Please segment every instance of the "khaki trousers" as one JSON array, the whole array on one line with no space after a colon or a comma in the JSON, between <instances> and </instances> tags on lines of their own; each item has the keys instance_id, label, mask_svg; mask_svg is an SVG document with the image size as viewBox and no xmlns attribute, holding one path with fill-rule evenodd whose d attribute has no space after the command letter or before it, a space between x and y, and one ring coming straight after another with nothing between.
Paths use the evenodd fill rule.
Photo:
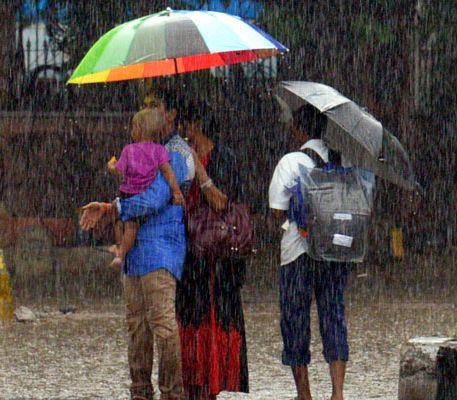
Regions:
<instances>
[{"instance_id":1,"label":"khaki trousers","mask_svg":"<svg viewBox=\"0 0 457 400\"><path fill-rule=\"evenodd\" d=\"M152 392L151 377L153 365L153 344L155 336L159 358L159 374L158 381L161 394L161 400L174 400L183 398L183 391L180 340L178 326L175 313L176 280L171 273L164 269L160 269L139 277L124 276L124 293L126 305L126 315L128 334L128 361L132 383L131 390L132 396L137 393Z\"/></svg>"}]
</instances>

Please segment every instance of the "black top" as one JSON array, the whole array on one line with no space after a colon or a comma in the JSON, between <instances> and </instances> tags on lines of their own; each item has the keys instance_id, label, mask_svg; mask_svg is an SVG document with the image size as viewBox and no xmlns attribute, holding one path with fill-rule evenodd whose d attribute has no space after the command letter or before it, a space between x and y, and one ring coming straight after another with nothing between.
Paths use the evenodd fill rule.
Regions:
<instances>
[{"instance_id":1,"label":"black top","mask_svg":"<svg viewBox=\"0 0 457 400\"><path fill-rule=\"evenodd\" d=\"M240 202L242 198L242 192L240 168L241 168L240 161L241 161L233 149L227 146L222 146L220 142L216 142L211 154L211 156L207 168L207 173L217 187L230 198L228 200Z\"/></svg>"}]
</instances>

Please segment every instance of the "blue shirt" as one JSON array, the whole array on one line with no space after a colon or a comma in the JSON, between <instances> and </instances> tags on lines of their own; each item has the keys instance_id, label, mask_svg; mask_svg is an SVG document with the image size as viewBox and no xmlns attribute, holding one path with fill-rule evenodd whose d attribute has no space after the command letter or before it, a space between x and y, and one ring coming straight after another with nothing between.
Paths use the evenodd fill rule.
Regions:
<instances>
[{"instance_id":1,"label":"blue shirt","mask_svg":"<svg viewBox=\"0 0 457 400\"><path fill-rule=\"evenodd\" d=\"M139 227L135 243L127 255L124 270L127 276L142 276L159 269L167 269L177 280L181 278L186 250L186 243L183 207L171 204L171 189L162 174L159 173L148 189L144 192L126 199L120 200L120 218L123 222L136 217L146 217L145 221ZM181 155L175 152L170 152L170 163L179 185L186 179L187 167L185 161Z\"/></svg>"}]
</instances>

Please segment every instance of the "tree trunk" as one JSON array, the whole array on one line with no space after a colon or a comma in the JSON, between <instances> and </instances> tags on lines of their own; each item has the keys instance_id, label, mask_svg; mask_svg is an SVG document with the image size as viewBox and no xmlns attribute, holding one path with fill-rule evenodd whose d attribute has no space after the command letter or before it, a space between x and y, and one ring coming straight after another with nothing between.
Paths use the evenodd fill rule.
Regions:
<instances>
[{"instance_id":1,"label":"tree trunk","mask_svg":"<svg viewBox=\"0 0 457 400\"><path fill-rule=\"evenodd\" d=\"M442 400L457 399L457 341L454 341L440 347L437 356L438 387L436 400Z\"/></svg>"},{"instance_id":2,"label":"tree trunk","mask_svg":"<svg viewBox=\"0 0 457 400\"><path fill-rule=\"evenodd\" d=\"M0 25L0 109L8 108L8 105L11 100L15 67L14 65L16 45L16 12L20 6L20 1L14 0L1 2L0 7L0 19L2 22Z\"/></svg>"},{"instance_id":3,"label":"tree trunk","mask_svg":"<svg viewBox=\"0 0 457 400\"><path fill-rule=\"evenodd\" d=\"M410 340L402 348L400 361L399 400L446 400L457 399L457 342L450 338L442 337L418 337Z\"/></svg>"}]
</instances>

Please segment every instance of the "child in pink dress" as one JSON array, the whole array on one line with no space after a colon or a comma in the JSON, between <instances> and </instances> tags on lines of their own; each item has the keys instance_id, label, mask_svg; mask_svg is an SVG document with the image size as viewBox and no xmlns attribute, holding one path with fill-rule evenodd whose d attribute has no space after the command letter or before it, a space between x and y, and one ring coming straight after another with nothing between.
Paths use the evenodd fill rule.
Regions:
<instances>
[{"instance_id":1,"label":"child in pink dress","mask_svg":"<svg viewBox=\"0 0 457 400\"><path fill-rule=\"evenodd\" d=\"M178 184L174 173L169 163L169 154L165 147L154 142L154 138L158 138L165 127L165 120L154 110L146 109L135 114L132 120L132 136L134 143L125 146L118 161L113 157L108 163L108 169L111 173L122 176L123 180L120 186L120 195L124 198L139 194L146 190L155 179L160 170L170 186L174 204L184 206L184 198ZM130 220L116 225L115 233L116 237L116 245L109 248L115 255L112 266L119 267L123 264L125 256L134 244L139 226L139 220Z\"/></svg>"}]
</instances>

